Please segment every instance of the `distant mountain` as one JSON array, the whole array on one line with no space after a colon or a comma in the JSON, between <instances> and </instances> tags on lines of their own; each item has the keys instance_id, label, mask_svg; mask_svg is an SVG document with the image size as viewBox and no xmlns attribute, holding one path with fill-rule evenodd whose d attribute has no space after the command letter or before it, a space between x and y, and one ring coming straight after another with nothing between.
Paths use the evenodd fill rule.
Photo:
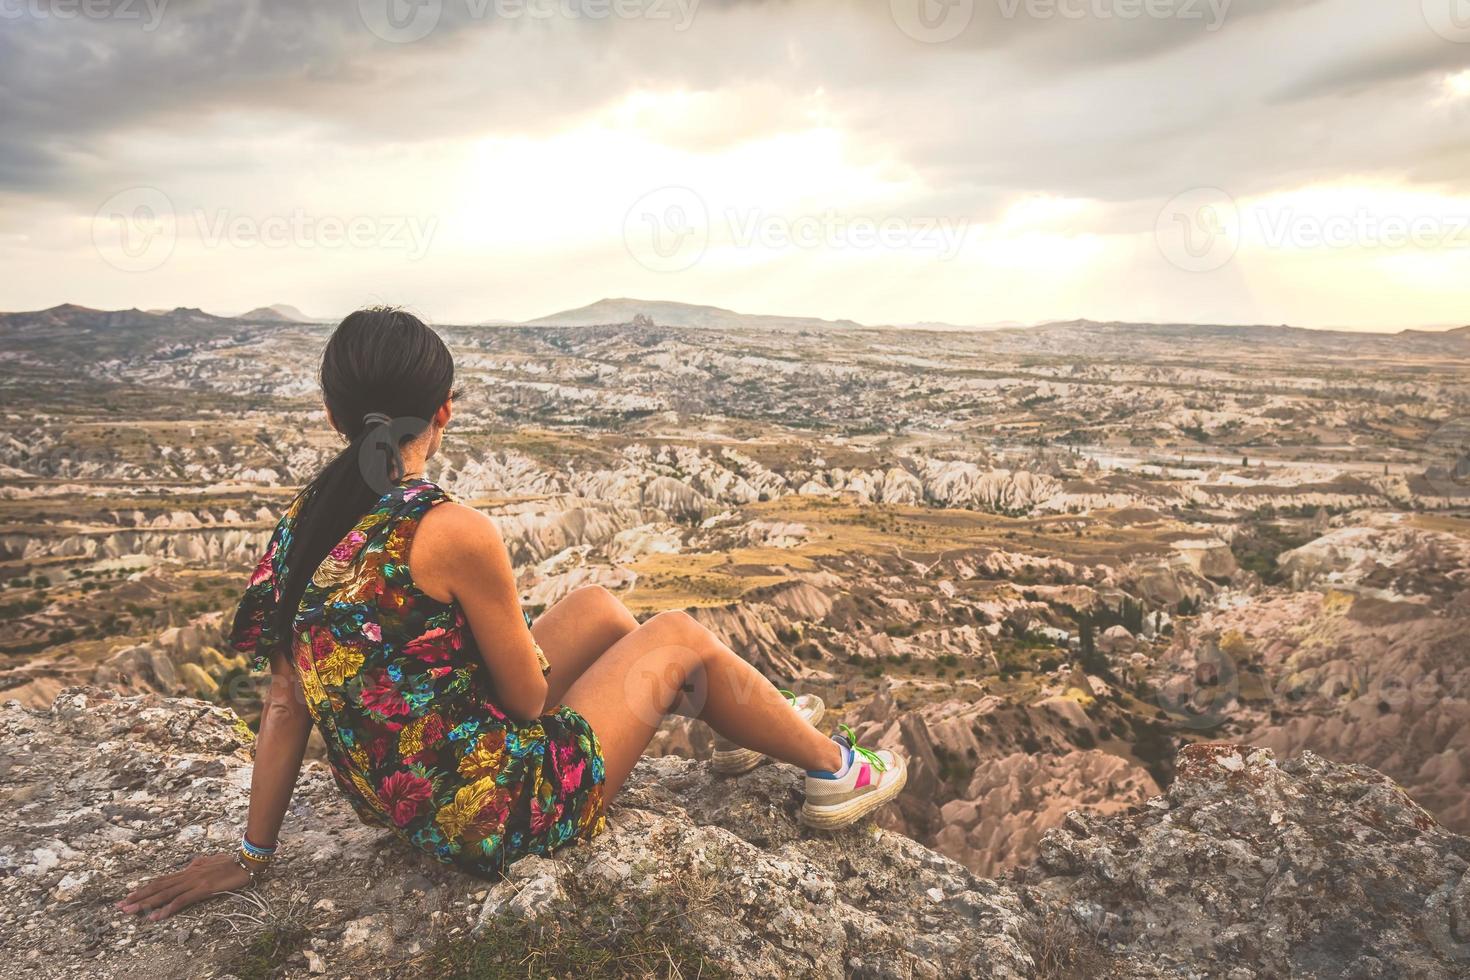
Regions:
<instances>
[{"instance_id":1,"label":"distant mountain","mask_svg":"<svg viewBox=\"0 0 1470 980\"><path fill-rule=\"evenodd\" d=\"M1035 325L1031 322L1015 321L998 321L989 323L962 325L939 321L921 321L891 325L893 329L930 331L941 332L972 332L1005 329L1023 329Z\"/></svg>"},{"instance_id":2,"label":"distant mountain","mask_svg":"<svg viewBox=\"0 0 1470 980\"><path fill-rule=\"evenodd\" d=\"M0 324L33 328L49 327L91 329L125 327L142 327L164 323L198 325L230 323L230 319L207 313L197 308L181 307L170 310L146 311L136 308L112 311L100 310L68 303L43 310L0 314Z\"/></svg>"},{"instance_id":3,"label":"distant mountain","mask_svg":"<svg viewBox=\"0 0 1470 980\"><path fill-rule=\"evenodd\" d=\"M1408 329L1401 331L1401 336L1441 336L1470 337L1470 325L1457 327L1437 329Z\"/></svg>"},{"instance_id":4,"label":"distant mountain","mask_svg":"<svg viewBox=\"0 0 1470 980\"><path fill-rule=\"evenodd\" d=\"M239 315L237 319L255 322L283 322L314 323L325 322L317 318L307 316L294 306L287 304L274 304L267 306L259 307Z\"/></svg>"},{"instance_id":5,"label":"distant mountain","mask_svg":"<svg viewBox=\"0 0 1470 980\"><path fill-rule=\"evenodd\" d=\"M1376 351L1391 350L1464 357L1470 354L1470 325L1446 329L1405 329L1394 333L1308 328L1269 324L1241 325L1174 323L1103 322L1080 319L1030 325L1003 323L967 327L931 321L893 326L866 326L855 321L761 314L745 314L718 307L657 300L611 298L519 324L505 320L483 321L480 326L592 326L630 323L642 316L661 326L721 330L879 329L988 332L1010 347L1018 344L1062 352L1082 344L1173 344L1181 346L1222 341L1267 348L1318 349L1327 345L1342 350ZM191 336L233 332L240 324L318 324L328 322L310 317L286 303L259 307L237 317L220 317L196 308L101 310L68 303L40 311L0 313L0 327L30 331L60 329L85 331L124 328L181 331Z\"/></svg>"},{"instance_id":6,"label":"distant mountain","mask_svg":"<svg viewBox=\"0 0 1470 980\"><path fill-rule=\"evenodd\" d=\"M772 329L855 329L863 326L851 320L827 320L816 318L753 314L745 314L717 307L656 300L642 300L627 298L606 298L580 308L560 312L525 322L524 326L588 326L630 323L639 315L647 317L657 325L689 328L716 329L765 328Z\"/></svg>"},{"instance_id":7,"label":"distant mountain","mask_svg":"<svg viewBox=\"0 0 1470 980\"><path fill-rule=\"evenodd\" d=\"M1327 346L1339 351L1406 351L1463 356L1470 352L1470 328L1447 331L1403 330L1396 333L1295 327L1284 325L1100 322L1080 319L1043 324L1020 331L1004 331L1032 341L1040 340L1056 351L1076 349L1076 345L1105 343L1121 348L1129 344L1148 343L1176 344L1181 348L1200 343L1229 342L1248 347L1291 349L1319 349Z\"/></svg>"}]
</instances>

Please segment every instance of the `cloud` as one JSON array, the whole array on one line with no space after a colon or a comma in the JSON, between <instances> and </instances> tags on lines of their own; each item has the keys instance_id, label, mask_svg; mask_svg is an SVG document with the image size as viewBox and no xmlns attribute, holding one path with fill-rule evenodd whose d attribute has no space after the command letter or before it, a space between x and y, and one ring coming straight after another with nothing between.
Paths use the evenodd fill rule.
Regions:
<instances>
[{"instance_id":1,"label":"cloud","mask_svg":"<svg viewBox=\"0 0 1470 980\"><path fill-rule=\"evenodd\" d=\"M1444 193L1470 193L1470 99L1446 98L1445 78L1470 65L1470 45L1450 42L1429 27L1418 4L1364 0L812 0L427 0L306 4L284 0L112 0L112 17L62 17L62 0L0 0L0 201L0 234L63 248L76 230L34 224L70 212L76 228L113 192L140 183L164 188L180 210L229 208L263 214L290 208L439 214L449 235L470 225L461 198L487 223L507 214L531 216L497 180L538 172L581 184L539 239L567 235L580 256L645 190L711 173L710 197L755 208L782 194L802 205L1003 225L1021 202L1050 202L1049 235L1124 236L1148 233L1165 201L1192 187L1218 187L1241 199L1336 182L1427 184ZM786 153L817 153L833 175L824 188L805 161L782 161ZM428 10L434 28L413 42L391 36ZM379 17L391 2L408 18L389 31ZM960 30L935 34L933 25L959 12ZM475 263L470 251L455 258L454 269Z\"/></svg>"},{"instance_id":2,"label":"cloud","mask_svg":"<svg viewBox=\"0 0 1470 980\"><path fill-rule=\"evenodd\" d=\"M898 30L890 6L801 1L693 5L690 28L679 32L675 0L638 0L668 17L497 19L488 0L444 0L434 31L416 44L386 43L366 28L355 4L174 2L148 31L147 20L22 18L0 35L0 122L7 134L0 188L61 191L127 165L107 152L121 137L191 130L222 118L248 119L257 126L307 127L322 142L350 146L562 131L635 98L640 91L688 93L683 117L630 119L669 143L717 147L804 122L814 106L886 154L969 190L983 209L995 195L985 188L1123 199L1197 178L1247 186L1277 170L1409 168L1417 152L1445 153L1443 131L1419 109L1424 95L1414 80L1470 64L1470 45L1449 45L1427 28L1416 10L1358 0L1150 0L1176 16L1124 18L1146 0L975 0L965 31L945 44L924 44ZM1395 134L1396 162L1378 146L1353 143L1323 159L1309 120L1366 112L1382 120L1408 111L1420 128ZM228 166L202 144L179 168ZM1236 149L1243 139L1272 146L1271 155ZM1349 94L1358 101L1351 107L1320 104ZM1301 165L1314 152L1321 167Z\"/></svg>"}]
</instances>

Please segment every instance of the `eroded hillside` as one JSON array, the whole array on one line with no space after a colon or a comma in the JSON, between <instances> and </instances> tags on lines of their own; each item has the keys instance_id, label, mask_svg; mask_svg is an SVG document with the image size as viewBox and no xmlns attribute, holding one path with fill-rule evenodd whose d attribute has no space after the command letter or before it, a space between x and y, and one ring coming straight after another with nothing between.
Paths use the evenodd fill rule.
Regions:
<instances>
[{"instance_id":1,"label":"eroded hillside","mask_svg":"<svg viewBox=\"0 0 1470 980\"><path fill-rule=\"evenodd\" d=\"M638 613L688 608L782 685L816 691L866 740L903 749L914 762L909 789L883 821L986 875L1035 859L1043 835L1073 809L1116 815L1156 794L1174 779L1179 744L1224 737L1376 766L1403 784L1450 828L1470 830L1466 550L1470 542L1470 391L1463 382L1470 344L1462 335L1370 336L1085 324L945 335L863 329L687 330L642 323L579 328L447 328L465 393L431 476L499 522L533 612L588 583L612 588ZM0 318L0 379L8 406L0 439L3 695L40 708L71 684L208 697L253 718L258 694L241 661L221 650L220 624L282 506L338 443L323 423L311 373L326 327L70 307ZM684 721L659 735L657 751L700 756L710 733Z\"/></svg>"}]
</instances>

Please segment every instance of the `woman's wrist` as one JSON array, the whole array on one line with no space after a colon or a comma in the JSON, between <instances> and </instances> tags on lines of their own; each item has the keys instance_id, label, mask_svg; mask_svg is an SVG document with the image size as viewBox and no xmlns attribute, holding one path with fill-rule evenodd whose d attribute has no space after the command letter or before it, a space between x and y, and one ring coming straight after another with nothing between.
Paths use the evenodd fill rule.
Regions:
<instances>
[{"instance_id":1,"label":"woman's wrist","mask_svg":"<svg viewBox=\"0 0 1470 980\"><path fill-rule=\"evenodd\" d=\"M232 856L234 864L246 873L248 877L250 886L253 887L257 882L257 876L262 872L250 866L252 864L242 857L241 853L237 852Z\"/></svg>"},{"instance_id":2,"label":"woman's wrist","mask_svg":"<svg viewBox=\"0 0 1470 980\"><path fill-rule=\"evenodd\" d=\"M273 842L269 844L258 844L252 841L248 833L242 834L240 850L249 857L268 862L274 857L278 847L277 843Z\"/></svg>"},{"instance_id":3,"label":"woman's wrist","mask_svg":"<svg viewBox=\"0 0 1470 980\"><path fill-rule=\"evenodd\" d=\"M268 871L274 859L277 849L277 844L261 845L256 843L245 833L234 856L234 862L250 876L250 883L254 885L258 876Z\"/></svg>"}]
</instances>

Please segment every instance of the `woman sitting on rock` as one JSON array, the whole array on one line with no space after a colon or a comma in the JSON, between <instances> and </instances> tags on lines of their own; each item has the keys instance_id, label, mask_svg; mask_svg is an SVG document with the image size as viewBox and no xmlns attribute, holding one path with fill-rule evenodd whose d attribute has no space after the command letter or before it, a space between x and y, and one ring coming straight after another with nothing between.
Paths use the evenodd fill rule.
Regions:
<instances>
[{"instance_id":1,"label":"woman sitting on rock","mask_svg":"<svg viewBox=\"0 0 1470 980\"><path fill-rule=\"evenodd\" d=\"M722 772L745 772L767 755L808 770L803 820L822 829L848 825L896 795L906 779L902 759L817 732L821 700L784 694L704 627L683 612L664 612L641 624L603 588L580 589L554 605L533 623L522 614L509 555L492 520L460 503L422 475L454 413L453 361L443 340L410 313L373 308L348 315L328 340L320 370L328 419L351 443L299 494L280 521L236 614L231 643L273 676L259 729L248 819L238 851L198 857L182 871L152 880L128 895L121 907L159 920L209 896L248 885L269 866L313 722L324 741L335 782L363 821L390 828L407 844L474 873L495 876L523 855L547 853L602 830L605 811L665 717L674 712L704 719L722 739L714 763Z\"/></svg>"}]
</instances>

